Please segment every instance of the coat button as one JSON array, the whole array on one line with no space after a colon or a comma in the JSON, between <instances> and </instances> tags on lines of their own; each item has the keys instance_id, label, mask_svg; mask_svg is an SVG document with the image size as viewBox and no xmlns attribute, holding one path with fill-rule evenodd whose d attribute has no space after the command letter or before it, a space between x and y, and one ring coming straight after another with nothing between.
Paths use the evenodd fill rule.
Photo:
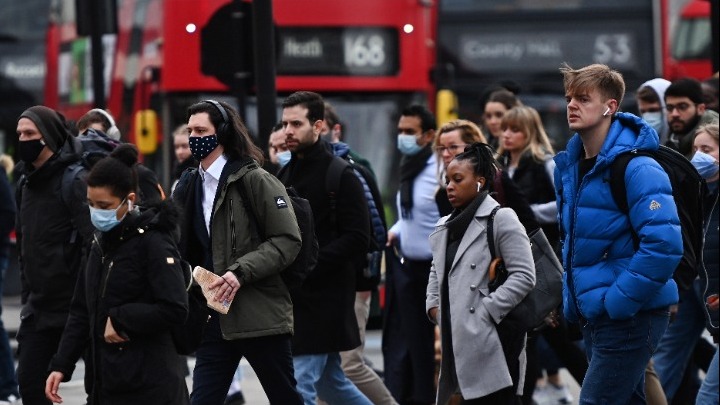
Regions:
<instances>
[{"instance_id":1,"label":"coat button","mask_svg":"<svg viewBox=\"0 0 720 405\"><path fill-rule=\"evenodd\" d=\"M476 268L476 264L474 263L473 262L470 266L471 269L475 269Z\"/></svg>"},{"instance_id":2,"label":"coat button","mask_svg":"<svg viewBox=\"0 0 720 405\"><path fill-rule=\"evenodd\" d=\"M470 313L474 313L475 312L475 308L474 307L470 307L469 310Z\"/></svg>"},{"instance_id":3,"label":"coat button","mask_svg":"<svg viewBox=\"0 0 720 405\"><path fill-rule=\"evenodd\" d=\"M471 291L475 291L477 287L475 286L477 285L472 284L474 285L470 285L470 289Z\"/></svg>"}]
</instances>

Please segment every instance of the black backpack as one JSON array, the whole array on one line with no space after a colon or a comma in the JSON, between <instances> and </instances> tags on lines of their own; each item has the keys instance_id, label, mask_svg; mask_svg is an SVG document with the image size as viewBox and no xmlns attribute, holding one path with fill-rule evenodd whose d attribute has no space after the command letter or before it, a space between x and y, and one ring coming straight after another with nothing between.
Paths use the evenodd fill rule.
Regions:
<instances>
[{"instance_id":1,"label":"black backpack","mask_svg":"<svg viewBox=\"0 0 720 405\"><path fill-rule=\"evenodd\" d=\"M384 216L384 209L381 195L375 179L368 169L354 162L351 158L346 160L336 156L330 163L326 176L326 187L330 202L330 218L333 229L337 229L336 198L340 185L342 175L345 170L350 168L363 186L365 198L366 198L371 225L371 235L369 247L364 259L356 264L356 291L370 291L379 285L381 278L381 263L387 237L387 228Z\"/></svg>"},{"instance_id":2,"label":"black backpack","mask_svg":"<svg viewBox=\"0 0 720 405\"><path fill-rule=\"evenodd\" d=\"M704 228L704 201L708 191L706 183L688 159L678 152L665 146L660 146L657 151L634 150L618 155L611 166L610 179L610 186L613 198L620 210L627 215L629 211L626 185L624 179L628 163L636 156L647 156L656 160L667 174L671 184L681 226L683 245L683 255L673 276L680 289L685 290L692 288L692 284L697 275L697 268L702 262L702 253L704 242L703 232ZM636 251L639 246L639 236L632 230L633 241Z\"/></svg>"},{"instance_id":3,"label":"black backpack","mask_svg":"<svg viewBox=\"0 0 720 405\"><path fill-rule=\"evenodd\" d=\"M293 262L285 269L281 272L281 276L286 286L290 291L299 288L314 269L316 265L319 251L319 245L317 237L315 233L315 226L313 214L309 201L301 197L293 187L286 187L286 191L294 211L301 234L302 242L300 251ZM252 205L247 195L244 183L242 180L238 183L238 187L245 209L249 214L252 226L255 228L255 234L259 236L261 240L266 239L259 226L256 211L252 209ZM258 169L257 165L253 163L251 170Z\"/></svg>"}]
</instances>

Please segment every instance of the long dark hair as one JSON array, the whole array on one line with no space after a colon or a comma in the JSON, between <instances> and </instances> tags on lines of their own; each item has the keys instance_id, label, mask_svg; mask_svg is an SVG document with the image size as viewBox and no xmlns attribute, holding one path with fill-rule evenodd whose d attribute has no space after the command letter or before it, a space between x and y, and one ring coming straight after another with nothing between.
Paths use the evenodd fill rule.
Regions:
<instances>
[{"instance_id":1,"label":"long dark hair","mask_svg":"<svg viewBox=\"0 0 720 405\"><path fill-rule=\"evenodd\" d=\"M228 122L225 122L221 110L209 100L193 104L187 110L186 122L193 115L200 113L207 113L211 122L216 129L219 144L223 146L225 155L232 160L236 160L246 156L252 158L261 165L264 163L264 157L262 152L254 143L237 111L228 104L222 101L216 101L225 111L228 117ZM219 129L225 127L224 132Z\"/></svg>"},{"instance_id":2,"label":"long dark hair","mask_svg":"<svg viewBox=\"0 0 720 405\"><path fill-rule=\"evenodd\" d=\"M463 152L455 156L453 160L460 161L468 161L473 167L474 173L482 177L486 180L483 186L483 190L490 189L497 172L498 163L494 157L493 149L489 144L477 142L467 146Z\"/></svg>"}]
</instances>

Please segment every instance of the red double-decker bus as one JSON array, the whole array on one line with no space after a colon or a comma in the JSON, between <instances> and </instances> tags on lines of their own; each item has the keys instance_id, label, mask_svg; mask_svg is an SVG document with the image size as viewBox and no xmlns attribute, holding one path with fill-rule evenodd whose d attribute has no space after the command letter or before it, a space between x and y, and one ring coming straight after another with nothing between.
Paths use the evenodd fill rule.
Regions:
<instances>
[{"instance_id":1,"label":"red double-decker bus","mask_svg":"<svg viewBox=\"0 0 720 405\"><path fill-rule=\"evenodd\" d=\"M381 187L389 187L395 154L395 129L400 108L412 102L426 102L432 93L431 70L434 64L435 6L429 0L366 0L361 2L332 0L273 0L275 31L278 100L297 89L317 91L333 104L345 126L346 141L374 164ZM148 151L139 127L143 120L135 118L138 112L150 110L155 114L166 137L174 127L184 121L187 106L201 99L213 97L237 104L228 87L216 78L202 72L202 36L216 12L231 0L118 0L118 33L103 35L104 72L108 109L117 117L118 125L126 140L138 142ZM90 40L76 34L75 0L56 1L48 37L46 103L75 119L94 106L90 61ZM160 139L158 151L145 154L146 162L158 171L167 185L169 168L173 159L171 143ZM251 89L245 103L248 127L254 132L257 127L255 98ZM229 37L225 42L229 53L234 43Z\"/></svg>"}]
</instances>

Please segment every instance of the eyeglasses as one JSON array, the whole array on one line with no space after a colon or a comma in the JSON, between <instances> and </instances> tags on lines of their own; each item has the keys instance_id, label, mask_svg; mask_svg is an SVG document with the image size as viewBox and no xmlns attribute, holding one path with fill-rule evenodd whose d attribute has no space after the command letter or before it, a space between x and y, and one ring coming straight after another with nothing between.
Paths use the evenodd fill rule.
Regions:
<instances>
[{"instance_id":1,"label":"eyeglasses","mask_svg":"<svg viewBox=\"0 0 720 405\"><path fill-rule=\"evenodd\" d=\"M465 146L467 146L467 144L453 144L446 147L444 146L440 146L436 147L436 151L441 154L443 154L446 150L450 152L452 154L458 153L460 151L464 150Z\"/></svg>"},{"instance_id":2,"label":"eyeglasses","mask_svg":"<svg viewBox=\"0 0 720 405\"><path fill-rule=\"evenodd\" d=\"M676 105L671 104L667 104L665 108L668 113L672 113L676 108L679 112L685 112L692 106L696 105L682 102Z\"/></svg>"}]
</instances>

